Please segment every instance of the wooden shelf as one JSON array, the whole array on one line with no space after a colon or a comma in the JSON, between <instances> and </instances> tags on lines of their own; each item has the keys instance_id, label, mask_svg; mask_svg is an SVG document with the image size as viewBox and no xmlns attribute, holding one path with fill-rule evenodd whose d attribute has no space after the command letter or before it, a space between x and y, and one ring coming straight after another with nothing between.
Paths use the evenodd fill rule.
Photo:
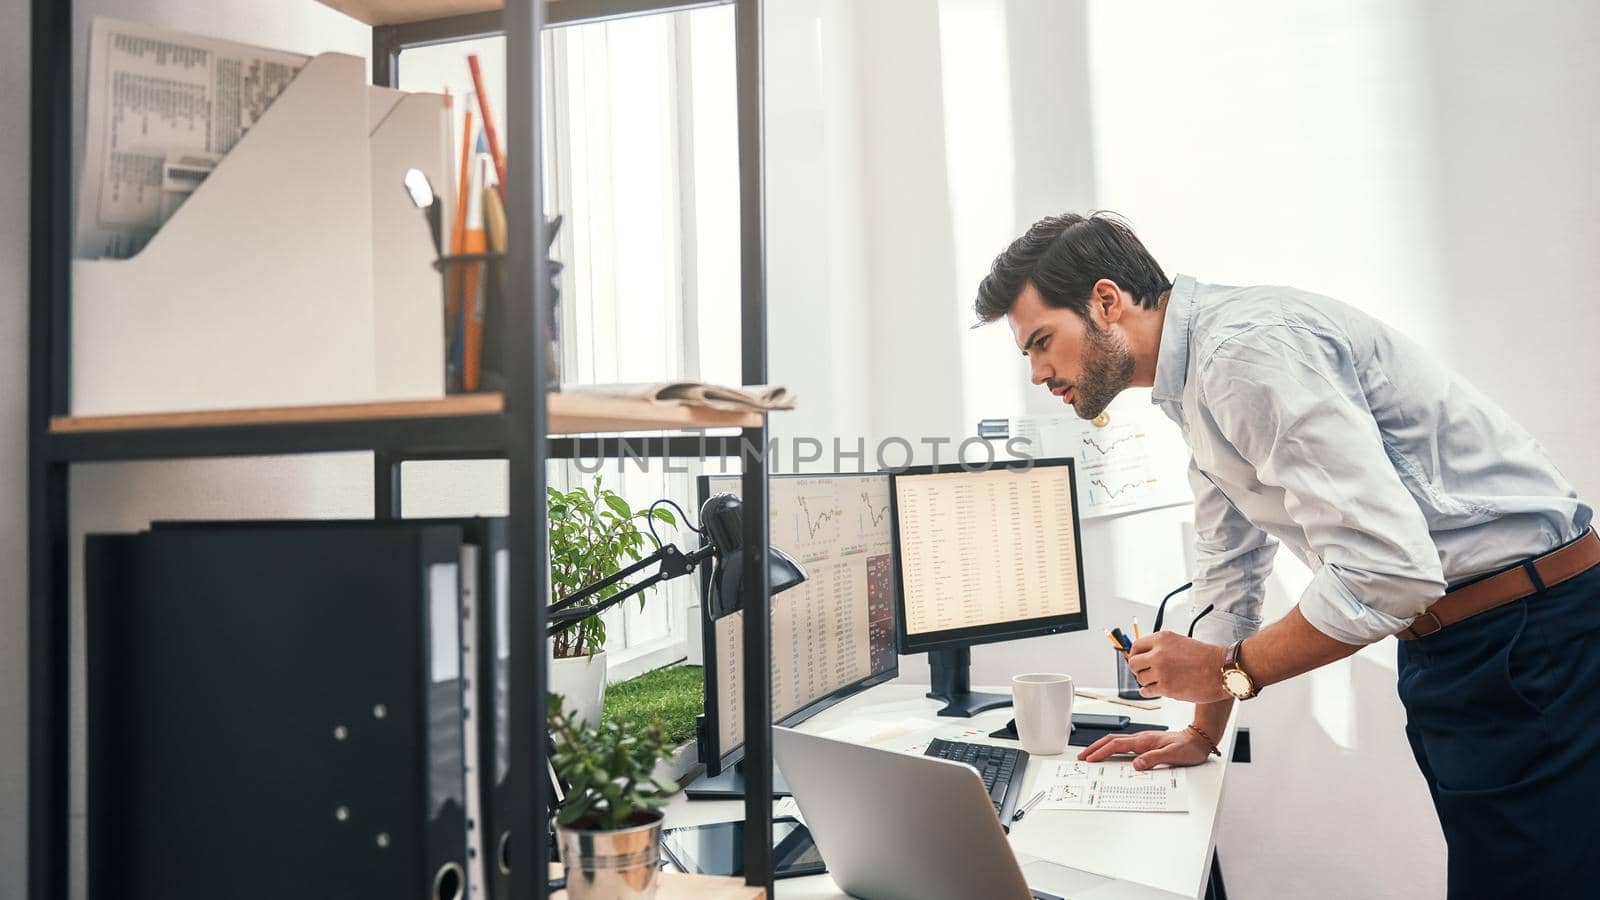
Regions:
<instances>
[{"instance_id":1,"label":"wooden shelf","mask_svg":"<svg viewBox=\"0 0 1600 900\"><path fill-rule=\"evenodd\" d=\"M503 7L503 0L320 0L323 4L371 26L405 24L447 17L495 11Z\"/></svg>"},{"instance_id":2,"label":"wooden shelf","mask_svg":"<svg viewBox=\"0 0 1600 900\"><path fill-rule=\"evenodd\" d=\"M496 392L420 400L89 416L59 416L51 419L50 432L58 435L136 431L351 422L452 417L497 416L504 412L504 398ZM728 412L705 408L575 393L559 393L549 396L549 430L552 435L760 426L760 413Z\"/></svg>"},{"instance_id":3,"label":"wooden shelf","mask_svg":"<svg viewBox=\"0 0 1600 900\"><path fill-rule=\"evenodd\" d=\"M556 393L549 397L549 426L551 434L607 433L649 430L669 430L734 427L760 427L763 414L750 412L730 412L701 407L574 393Z\"/></svg>"},{"instance_id":4,"label":"wooden shelf","mask_svg":"<svg viewBox=\"0 0 1600 900\"><path fill-rule=\"evenodd\" d=\"M689 875L664 871L660 876L657 900L763 900L766 896L764 888L745 885L741 879L733 878ZM550 900L567 900L568 894L565 890L550 894ZM559 868L552 866L553 873Z\"/></svg>"},{"instance_id":5,"label":"wooden shelf","mask_svg":"<svg viewBox=\"0 0 1600 900\"><path fill-rule=\"evenodd\" d=\"M370 26L405 26L445 19L499 12L504 8L504 0L318 0L323 4ZM675 11L726 2L731 0L546 0L546 27L604 20L623 16Z\"/></svg>"}]
</instances>

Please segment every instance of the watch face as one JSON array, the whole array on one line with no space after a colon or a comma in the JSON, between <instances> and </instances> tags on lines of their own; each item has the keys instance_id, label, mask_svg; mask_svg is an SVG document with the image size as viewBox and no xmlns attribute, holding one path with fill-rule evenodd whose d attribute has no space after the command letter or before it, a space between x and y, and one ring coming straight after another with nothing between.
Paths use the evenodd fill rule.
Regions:
<instances>
[{"instance_id":1,"label":"watch face","mask_svg":"<svg viewBox=\"0 0 1600 900\"><path fill-rule=\"evenodd\" d=\"M1223 673L1224 688L1237 697L1242 697L1251 693L1253 685L1248 675L1241 670L1233 669Z\"/></svg>"}]
</instances>

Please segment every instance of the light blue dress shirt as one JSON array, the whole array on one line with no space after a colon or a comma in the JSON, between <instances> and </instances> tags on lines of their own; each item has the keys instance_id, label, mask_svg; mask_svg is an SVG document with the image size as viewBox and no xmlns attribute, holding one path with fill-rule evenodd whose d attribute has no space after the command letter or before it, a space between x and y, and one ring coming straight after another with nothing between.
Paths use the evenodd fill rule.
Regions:
<instances>
[{"instance_id":1,"label":"light blue dress shirt","mask_svg":"<svg viewBox=\"0 0 1600 900\"><path fill-rule=\"evenodd\" d=\"M1196 625L1195 638L1225 646L1259 628L1264 583L1279 541L1315 572L1298 605L1314 628L1347 644L1369 644L1404 628L1454 584L1550 550L1582 534L1593 515L1533 438L1490 400L1393 329L1345 304L1292 288L1212 286L1179 275L1167 302L1152 397L1184 432L1190 448L1197 540L1194 609L1216 608Z\"/></svg>"}]
</instances>

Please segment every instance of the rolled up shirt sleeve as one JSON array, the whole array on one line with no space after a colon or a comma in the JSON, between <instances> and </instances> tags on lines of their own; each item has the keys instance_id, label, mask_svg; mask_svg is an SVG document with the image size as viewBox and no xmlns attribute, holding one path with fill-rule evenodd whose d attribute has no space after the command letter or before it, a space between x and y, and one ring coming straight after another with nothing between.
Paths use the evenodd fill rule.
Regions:
<instances>
[{"instance_id":1,"label":"rolled up shirt sleeve","mask_svg":"<svg viewBox=\"0 0 1600 900\"><path fill-rule=\"evenodd\" d=\"M1257 474L1262 490L1281 491L1285 510L1303 532L1320 565L1298 603L1302 613L1320 632L1348 644L1369 644L1404 628L1446 591L1440 560L1423 514L1395 471L1353 366L1350 351L1335 338L1297 328L1260 326L1247 330L1248 338L1226 340L1201 362L1198 387L1202 404L1217 430Z\"/></svg>"},{"instance_id":2,"label":"rolled up shirt sleeve","mask_svg":"<svg viewBox=\"0 0 1600 900\"><path fill-rule=\"evenodd\" d=\"M1214 645L1227 646L1254 633L1260 626L1265 583L1279 544L1245 518L1191 459L1188 476L1195 499L1196 561L1191 616L1201 616L1208 606L1213 610L1194 623L1193 637Z\"/></svg>"}]
</instances>

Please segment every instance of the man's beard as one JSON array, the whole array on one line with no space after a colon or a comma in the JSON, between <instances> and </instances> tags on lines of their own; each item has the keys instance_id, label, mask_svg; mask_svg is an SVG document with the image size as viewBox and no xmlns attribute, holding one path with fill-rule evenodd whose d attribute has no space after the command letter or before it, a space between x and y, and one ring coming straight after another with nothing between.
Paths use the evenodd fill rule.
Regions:
<instances>
[{"instance_id":1,"label":"man's beard","mask_svg":"<svg viewBox=\"0 0 1600 900\"><path fill-rule=\"evenodd\" d=\"M1094 322L1086 320L1086 351L1083 375L1075 387L1074 409L1081 419L1093 419L1101 414L1118 394L1130 385L1134 374L1135 364L1125 337L1121 333L1109 328L1101 329Z\"/></svg>"}]
</instances>

